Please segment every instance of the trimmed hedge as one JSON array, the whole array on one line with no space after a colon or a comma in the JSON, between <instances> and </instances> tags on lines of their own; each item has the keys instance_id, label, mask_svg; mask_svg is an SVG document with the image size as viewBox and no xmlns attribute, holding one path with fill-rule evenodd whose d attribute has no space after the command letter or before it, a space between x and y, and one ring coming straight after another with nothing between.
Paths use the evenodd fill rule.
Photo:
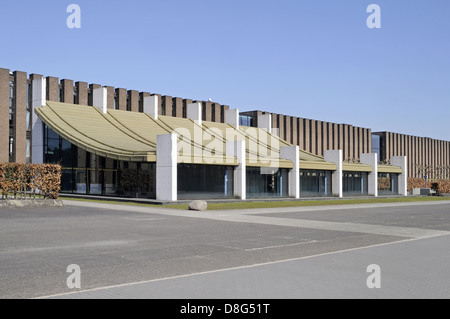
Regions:
<instances>
[{"instance_id":1,"label":"trimmed hedge","mask_svg":"<svg viewBox=\"0 0 450 319\"><path fill-rule=\"evenodd\" d=\"M440 193L450 193L450 180L449 180L428 179L427 184L427 188L432 188L433 184L437 184L438 189ZM408 191L410 191L414 188L424 188L425 186L425 179L423 178L408 178Z\"/></svg>"},{"instance_id":2,"label":"trimmed hedge","mask_svg":"<svg viewBox=\"0 0 450 319\"><path fill-rule=\"evenodd\" d=\"M0 165L0 188L2 196L2 199L15 198L34 198L38 195L50 199L56 199L59 197L59 193L61 186L61 166L53 164L29 164L5 163Z\"/></svg>"}]
</instances>

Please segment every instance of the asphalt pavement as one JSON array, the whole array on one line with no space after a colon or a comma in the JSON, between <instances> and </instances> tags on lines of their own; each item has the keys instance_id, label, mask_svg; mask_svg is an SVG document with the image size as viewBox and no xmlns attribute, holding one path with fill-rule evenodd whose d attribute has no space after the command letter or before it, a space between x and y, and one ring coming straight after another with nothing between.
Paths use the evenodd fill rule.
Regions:
<instances>
[{"instance_id":1,"label":"asphalt pavement","mask_svg":"<svg viewBox=\"0 0 450 319\"><path fill-rule=\"evenodd\" d=\"M450 202L431 202L379 204L197 212L135 206L66 201L65 208L0 209L0 298L284 298L450 298L448 270L450 241ZM370 289L367 285L369 265L379 265L381 287ZM67 282L72 273L66 271L69 265L78 265L80 270L80 289L68 287Z\"/></svg>"}]
</instances>

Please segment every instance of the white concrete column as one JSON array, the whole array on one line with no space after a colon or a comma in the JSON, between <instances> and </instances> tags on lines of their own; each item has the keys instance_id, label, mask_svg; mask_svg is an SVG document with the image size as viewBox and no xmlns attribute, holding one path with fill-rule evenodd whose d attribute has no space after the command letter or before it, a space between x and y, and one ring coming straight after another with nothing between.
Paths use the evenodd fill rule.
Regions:
<instances>
[{"instance_id":1,"label":"white concrete column","mask_svg":"<svg viewBox=\"0 0 450 319\"><path fill-rule=\"evenodd\" d=\"M93 96L92 94L93 102L93 106L97 107L102 113L106 114L107 112L107 89L106 87L102 87L93 90Z\"/></svg>"},{"instance_id":2,"label":"white concrete column","mask_svg":"<svg viewBox=\"0 0 450 319\"><path fill-rule=\"evenodd\" d=\"M187 105L187 118L190 119L191 119L196 123L201 126L202 124L202 107L201 103L191 103Z\"/></svg>"},{"instance_id":3,"label":"white concrete column","mask_svg":"<svg viewBox=\"0 0 450 319\"><path fill-rule=\"evenodd\" d=\"M238 161L239 165L234 168L234 196L243 200L247 199L246 198L246 152L245 141L230 141L226 143L226 153L227 155L236 157Z\"/></svg>"},{"instance_id":4,"label":"white concrete column","mask_svg":"<svg viewBox=\"0 0 450 319\"><path fill-rule=\"evenodd\" d=\"M157 200L176 201L177 199L177 134L171 134L157 135L156 166L156 196Z\"/></svg>"},{"instance_id":5,"label":"white concrete column","mask_svg":"<svg viewBox=\"0 0 450 319\"><path fill-rule=\"evenodd\" d=\"M376 197L378 196L378 158L377 153L368 153L366 154L361 154L360 159L360 163L364 164L369 165L372 167L372 171L368 176L368 195L372 195Z\"/></svg>"},{"instance_id":6,"label":"white concrete column","mask_svg":"<svg viewBox=\"0 0 450 319\"><path fill-rule=\"evenodd\" d=\"M236 128L238 131L239 129L239 110L237 109L227 109L229 110L225 110L225 123L229 124Z\"/></svg>"},{"instance_id":7,"label":"white concrete column","mask_svg":"<svg viewBox=\"0 0 450 319\"><path fill-rule=\"evenodd\" d=\"M46 105L46 81L44 77L34 78L32 84L32 148L32 163L37 164L42 164L44 161L44 143L43 134L44 126L41 120L35 113L35 109Z\"/></svg>"},{"instance_id":8,"label":"white concrete column","mask_svg":"<svg viewBox=\"0 0 450 319\"><path fill-rule=\"evenodd\" d=\"M272 132L272 118L270 113L266 113L268 114L262 114L258 115L257 120L258 128L264 129L269 133L271 134Z\"/></svg>"},{"instance_id":9,"label":"white concrete column","mask_svg":"<svg viewBox=\"0 0 450 319\"><path fill-rule=\"evenodd\" d=\"M405 156L394 156L390 158L390 164L394 166L398 166L402 168L402 172L399 176L398 181L398 194L403 196L407 196L407 178L408 174L407 167L407 157Z\"/></svg>"},{"instance_id":10,"label":"white concrete column","mask_svg":"<svg viewBox=\"0 0 450 319\"><path fill-rule=\"evenodd\" d=\"M337 168L336 170L332 175L332 193L334 196L343 197L343 177L342 168L343 158L343 154L342 150L329 150L325 151L324 156L325 161L331 162L335 163Z\"/></svg>"},{"instance_id":11,"label":"white concrete column","mask_svg":"<svg viewBox=\"0 0 450 319\"><path fill-rule=\"evenodd\" d=\"M280 157L289 160L293 162L294 166L289 172L289 197L296 198L300 198L300 178L299 163L300 159L299 152L299 146L284 146L286 147L281 147L280 152Z\"/></svg>"},{"instance_id":12,"label":"white concrete column","mask_svg":"<svg viewBox=\"0 0 450 319\"><path fill-rule=\"evenodd\" d=\"M150 96L145 96L143 102L143 112L151 116L153 119L158 120L158 118L159 100L157 95L154 95Z\"/></svg>"}]
</instances>

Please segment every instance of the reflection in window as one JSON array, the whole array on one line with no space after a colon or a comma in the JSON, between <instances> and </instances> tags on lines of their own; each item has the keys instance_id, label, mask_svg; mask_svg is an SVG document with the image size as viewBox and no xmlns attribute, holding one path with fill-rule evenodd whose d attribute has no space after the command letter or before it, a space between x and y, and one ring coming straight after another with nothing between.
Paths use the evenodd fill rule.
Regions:
<instances>
[{"instance_id":1,"label":"reflection in window","mask_svg":"<svg viewBox=\"0 0 450 319\"><path fill-rule=\"evenodd\" d=\"M233 167L216 165L178 164L178 198L181 199L209 198L233 198Z\"/></svg>"},{"instance_id":2,"label":"reflection in window","mask_svg":"<svg viewBox=\"0 0 450 319\"><path fill-rule=\"evenodd\" d=\"M381 195L397 195L398 193L398 178L399 174L389 173L378 173L378 194Z\"/></svg>"},{"instance_id":3,"label":"reflection in window","mask_svg":"<svg viewBox=\"0 0 450 319\"><path fill-rule=\"evenodd\" d=\"M368 172L343 172L343 192L347 195L351 195L355 196L360 195L368 195Z\"/></svg>"},{"instance_id":4,"label":"reflection in window","mask_svg":"<svg viewBox=\"0 0 450 319\"><path fill-rule=\"evenodd\" d=\"M32 139L28 138L26 140L26 163L29 164L31 163L31 140Z\"/></svg>"},{"instance_id":5,"label":"reflection in window","mask_svg":"<svg viewBox=\"0 0 450 319\"><path fill-rule=\"evenodd\" d=\"M255 197L288 197L288 170L286 169L263 168L257 167L246 167L246 178L247 196L248 198Z\"/></svg>"},{"instance_id":6,"label":"reflection in window","mask_svg":"<svg viewBox=\"0 0 450 319\"><path fill-rule=\"evenodd\" d=\"M253 125L253 117L246 115L240 115L239 118L239 122L241 126L245 126L252 127Z\"/></svg>"},{"instance_id":7,"label":"reflection in window","mask_svg":"<svg viewBox=\"0 0 450 319\"><path fill-rule=\"evenodd\" d=\"M372 153L376 153L377 155L378 160L381 160L381 155L380 148L381 146L380 141L381 137L378 135L372 134Z\"/></svg>"},{"instance_id":8,"label":"reflection in window","mask_svg":"<svg viewBox=\"0 0 450 319\"><path fill-rule=\"evenodd\" d=\"M314 170L300 170L300 193L301 197L309 197L332 196L332 171Z\"/></svg>"}]
</instances>

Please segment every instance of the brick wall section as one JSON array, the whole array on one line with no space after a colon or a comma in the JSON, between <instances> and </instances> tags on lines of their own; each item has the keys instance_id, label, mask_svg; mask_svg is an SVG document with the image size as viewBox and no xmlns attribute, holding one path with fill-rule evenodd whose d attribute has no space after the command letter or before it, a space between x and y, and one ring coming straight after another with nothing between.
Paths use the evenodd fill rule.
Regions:
<instances>
[{"instance_id":1,"label":"brick wall section","mask_svg":"<svg viewBox=\"0 0 450 319\"><path fill-rule=\"evenodd\" d=\"M304 119L302 118L298 118L298 124L297 122L298 132L298 141L297 145L299 145L300 149L304 149L304 143L305 145L304 136L304 124L305 126Z\"/></svg>"},{"instance_id":2,"label":"brick wall section","mask_svg":"<svg viewBox=\"0 0 450 319\"><path fill-rule=\"evenodd\" d=\"M107 91L107 108L110 109L114 109L114 102L115 94L114 87L109 86L105 86L105 87Z\"/></svg>"},{"instance_id":3,"label":"brick wall section","mask_svg":"<svg viewBox=\"0 0 450 319\"><path fill-rule=\"evenodd\" d=\"M14 162L26 164L26 125L27 103L28 98L27 95L27 74L24 72L14 71L15 88L16 92L15 97L15 111L14 124L15 128L14 132L15 150L15 155Z\"/></svg>"},{"instance_id":4,"label":"brick wall section","mask_svg":"<svg viewBox=\"0 0 450 319\"><path fill-rule=\"evenodd\" d=\"M79 81L75 83L75 86L77 91L78 99L77 104L87 106L88 104L88 84L85 82L81 82Z\"/></svg>"},{"instance_id":5,"label":"brick wall section","mask_svg":"<svg viewBox=\"0 0 450 319\"><path fill-rule=\"evenodd\" d=\"M89 85L88 96L88 104L89 106L93 106L93 91L96 89L101 88L101 85L97 84L91 84Z\"/></svg>"},{"instance_id":6,"label":"brick wall section","mask_svg":"<svg viewBox=\"0 0 450 319\"><path fill-rule=\"evenodd\" d=\"M55 77L49 76L46 79L46 92L47 100L50 101L60 102L59 93L59 79Z\"/></svg>"},{"instance_id":7,"label":"brick wall section","mask_svg":"<svg viewBox=\"0 0 450 319\"><path fill-rule=\"evenodd\" d=\"M304 148L307 152L311 152L311 146L310 148L311 143L310 126L310 120L308 119L303 119L303 134Z\"/></svg>"},{"instance_id":8,"label":"brick wall section","mask_svg":"<svg viewBox=\"0 0 450 319\"><path fill-rule=\"evenodd\" d=\"M212 108L214 108L214 117L213 121L216 122L221 122L221 116L222 112L221 109L221 105L217 103L213 103Z\"/></svg>"},{"instance_id":9,"label":"brick wall section","mask_svg":"<svg viewBox=\"0 0 450 319\"><path fill-rule=\"evenodd\" d=\"M202 116L204 121L212 121L212 112L211 110L212 104L211 102L207 102L197 101L202 103Z\"/></svg>"},{"instance_id":10,"label":"brick wall section","mask_svg":"<svg viewBox=\"0 0 450 319\"><path fill-rule=\"evenodd\" d=\"M280 138L294 145L299 145L300 149L310 152L317 155L323 156L325 150L333 150L342 149L344 158L354 158L358 159L362 153L367 153L371 152L371 130L366 128L358 127L347 124L340 124L296 117L273 113L269 113L272 115L272 128L278 130ZM258 110L252 111L241 112L241 115L253 116L253 126L258 127L257 116L267 113Z\"/></svg>"},{"instance_id":11,"label":"brick wall section","mask_svg":"<svg viewBox=\"0 0 450 319\"><path fill-rule=\"evenodd\" d=\"M139 107L139 112L143 113L143 108L144 98L150 96L150 93L148 92L140 92L139 94L140 98Z\"/></svg>"},{"instance_id":12,"label":"brick wall section","mask_svg":"<svg viewBox=\"0 0 450 319\"><path fill-rule=\"evenodd\" d=\"M225 111L230 109L231 108L227 105L222 105L221 108L221 118L220 122L224 123L225 121Z\"/></svg>"},{"instance_id":13,"label":"brick wall section","mask_svg":"<svg viewBox=\"0 0 450 319\"><path fill-rule=\"evenodd\" d=\"M173 104L172 112L171 116L176 117L182 118L183 116L183 101L182 99L178 97L174 97L172 100L172 106Z\"/></svg>"},{"instance_id":14,"label":"brick wall section","mask_svg":"<svg viewBox=\"0 0 450 319\"><path fill-rule=\"evenodd\" d=\"M408 156L408 172L409 177L413 177L422 178L423 173L419 169L419 167L429 165L434 168L450 166L450 159L449 148L450 142L428 138L414 136L389 132L377 132L373 134L381 136L380 154L381 152L380 160L390 159L393 156ZM441 177L437 171L429 173L429 178L437 178Z\"/></svg>"},{"instance_id":15,"label":"brick wall section","mask_svg":"<svg viewBox=\"0 0 450 319\"><path fill-rule=\"evenodd\" d=\"M128 91L128 95L130 111L135 112L139 112L139 92L135 90L130 90Z\"/></svg>"},{"instance_id":16,"label":"brick wall section","mask_svg":"<svg viewBox=\"0 0 450 319\"><path fill-rule=\"evenodd\" d=\"M172 111L173 98L170 96L161 96L161 115L172 116L172 115L173 109Z\"/></svg>"},{"instance_id":17,"label":"brick wall section","mask_svg":"<svg viewBox=\"0 0 450 319\"><path fill-rule=\"evenodd\" d=\"M320 156L324 155L323 154L323 143L322 145L323 139L322 130L323 122L319 121L315 121L316 123L316 154Z\"/></svg>"},{"instance_id":18,"label":"brick wall section","mask_svg":"<svg viewBox=\"0 0 450 319\"><path fill-rule=\"evenodd\" d=\"M272 113L272 127L278 129L280 137L304 150L320 155L327 149L343 149L344 158L359 158L361 153L371 152L372 144L372 130L345 124L331 123ZM450 142L388 132L377 132L382 138L380 148L380 160L388 159L392 156L409 156L408 167L410 178L420 175L416 165L450 166ZM26 154L26 130L27 80L26 73L18 71L14 73L16 91L15 102L15 142L16 161L24 163ZM5 162L9 160L9 83L10 75L8 69L0 69L0 161ZM116 95L118 109L127 111L127 99L129 103L130 112L143 112L143 99L151 93L105 86L107 90L107 100L108 108L113 109ZM63 101L67 103L74 103L73 93L75 81L67 79L60 80L49 75L46 79L47 87L47 99L53 101L60 101L60 84L63 91ZM174 98L157 94L151 94L159 97L159 114L168 116L185 117L187 104L194 102L190 99ZM203 119L209 121L224 122L224 113L230 106L207 101L193 101L202 103ZM97 84L90 84L88 89L87 82L75 82L77 93L77 103L81 105L92 105L92 91L102 86ZM265 113L261 111L242 112L254 117L254 126L257 126L257 115ZM30 75L30 80L34 77L39 75Z\"/></svg>"},{"instance_id":19,"label":"brick wall section","mask_svg":"<svg viewBox=\"0 0 450 319\"><path fill-rule=\"evenodd\" d=\"M74 84L73 80L66 79L62 79L64 80L61 80L61 84L63 91L63 101L61 102L73 104L74 102Z\"/></svg>"},{"instance_id":20,"label":"brick wall section","mask_svg":"<svg viewBox=\"0 0 450 319\"><path fill-rule=\"evenodd\" d=\"M292 139L291 124L291 116L284 115L284 124L285 138L284 138L288 143L292 143Z\"/></svg>"},{"instance_id":21,"label":"brick wall section","mask_svg":"<svg viewBox=\"0 0 450 319\"><path fill-rule=\"evenodd\" d=\"M9 162L9 69L0 69L0 163Z\"/></svg>"},{"instance_id":22,"label":"brick wall section","mask_svg":"<svg viewBox=\"0 0 450 319\"><path fill-rule=\"evenodd\" d=\"M295 145L299 145L298 134L298 121L299 119L295 117L291 117L292 124L291 122L292 128L292 144Z\"/></svg>"},{"instance_id":23,"label":"brick wall section","mask_svg":"<svg viewBox=\"0 0 450 319\"><path fill-rule=\"evenodd\" d=\"M121 110L126 111L127 109L127 90L122 88L116 88L115 93L116 91L116 98L117 104L116 106L118 110Z\"/></svg>"},{"instance_id":24,"label":"brick wall section","mask_svg":"<svg viewBox=\"0 0 450 319\"><path fill-rule=\"evenodd\" d=\"M190 99L183 99L183 118L186 118L187 116L187 105L191 104L192 103L194 102Z\"/></svg>"}]
</instances>

